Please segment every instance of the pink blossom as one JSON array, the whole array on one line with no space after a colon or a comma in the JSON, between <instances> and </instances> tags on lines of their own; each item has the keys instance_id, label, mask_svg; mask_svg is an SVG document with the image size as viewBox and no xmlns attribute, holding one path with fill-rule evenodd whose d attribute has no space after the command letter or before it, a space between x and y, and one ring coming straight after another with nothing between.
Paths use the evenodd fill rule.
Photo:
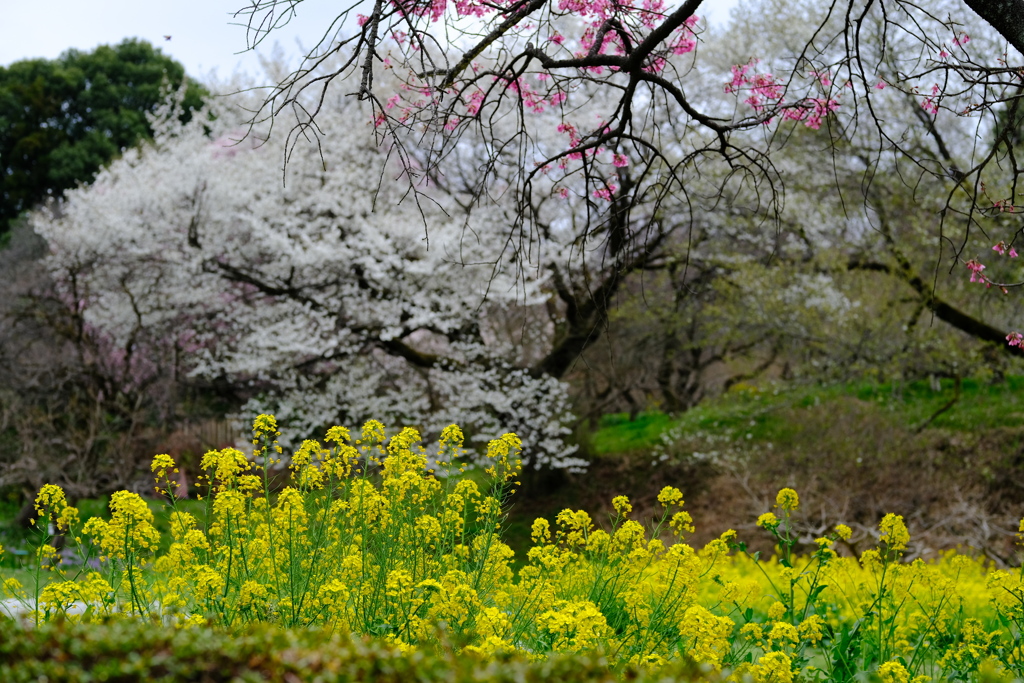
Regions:
<instances>
[{"instance_id":1,"label":"pink blossom","mask_svg":"<svg viewBox=\"0 0 1024 683\"><path fill-rule=\"evenodd\" d=\"M1018 254L1015 249L1011 246L1009 250L1008 254L1010 258L1017 258Z\"/></svg>"},{"instance_id":2,"label":"pink blossom","mask_svg":"<svg viewBox=\"0 0 1024 683\"><path fill-rule=\"evenodd\" d=\"M976 260L972 259L965 263L965 266L971 271L970 282L975 282L988 283L987 278L982 273L985 269L987 267Z\"/></svg>"},{"instance_id":3,"label":"pink blossom","mask_svg":"<svg viewBox=\"0 0 1024 683\"><path fill-rule=\"evenodd\" d=\"M1006 337L1009 346L1013 346L1020 347L1024 346L1024 335L1018 332L1010 332Z\"/></svg>"},{"instance_id":4,"label":"pink blossom","mask_svg":"<svg viewBox=\"0 0 1024 683\"><path fill-rule=\"evenodd\" d=\"M670 44L669 48L672 54L679 55L686 54L693 51L696 47L696 39L691 29L695 22L690 22L696 17L691 16L687 21L685 25L679 29L678 34Z\"/></svg>"},{"instance_id":5,"label":"pink blossom","mask_svg":"<svg viewBox=\"0 0 1024 683\"><path fill-rule=\"evenodd\" d=\"M479 111L485 96L484 91L478 90L472 93L467 103L467 113L471 116L475 116Z\"/></svg>"},{"instance_id":6,"label":"pink blossom","mask_svg":"<svg viewBox=\"0 0 1024 683\"><path fill-rule=\"evenodd\" d=\"M938 111L938 106L937 102L930 97L926 97L921 104L922 109L923 109L930 114L937 115Z\"/></svg>"},{"instance_id":7,"label":"pink blossom","mask_svg":"<svg viewBox=\"0 0 1024 683\"><path fill-rule=\"evenodd\" d=\"M463 17L469 16L476 17L483 17L491 11L488 7L478 4L469 0L456 0L456 12Z\"/></svg>"},{"instance_id":8,"label":"pink blossom","mask_svg":"<svg viewBox=\"0 0 1024 683\"><path fill-rule=\"evenodd\" d=\"M883 81L879 81L874 87L876 87L874 88L880 90L885 89L886 85Z\"/></svg>"},{"instance_id":9,"label":"pink blossom","mask_svg":"<svg viewBox=\"0 0 1024 683\"><path fill-rule=\"evenodd\" d=\"M811 71L810 74L813 78L817 79L823 87L827 87L831 85L831 76L830 72L821 72Z\"/></svg>"},{"instance_id":10,"label":"pink blossom","mask_svg":"<svg viewBox=\"0 0 1024 683\"><path fill-rule=\"evenodd\" d=\"M563 122L557 126L557 131L561 133L568 133L571 147L575 147L579 144L580 140L579 136L575 127L573 124Z\"/></svg>"},{"instance_id":11,"label":"pink blossom","mask_svg":"<svg viewBox=\"0 0 1024 683\"><path fill-rule=\"evenodd\" d=\"M618 188L614 185L608 185L606 188L598 189L593 192L593 196L599 199L603 199L607 201L611 201L613 194Z\"/></svg>"},{"instance_id":12,"label":"pink blossom","mask_svg":"<svg viewBox=\"0 0 1024 683\"><path fill-rule=\"evenodd\" d=\"M629 161L625 155L621 154L614 154L612 163L616 167L624 167L628 166Z\"/></svg>"},{"instance_id":13,"label":"pink blossom","mask_svg":"<svg viewBox=\"0 0 1024 683\"><path fill-rule=\"evenodd\" d=\"M805 122L806 126L815 130L819 129L822 118L826 117L835 111L839 108L839 102L835 100L813 99L814 107L812 111Z\"/></svg>"},{"instance_id":14,"label":"pink blossom","mask_svg":"<svg viewBox=\"0 0 1024 683\"><path fill-rule=\"evenodd\" d=\"M1006 246L1004 242L1000 241L992 247L992 250L995 251L1001 255L1004 255L1006 251Z\"/></svg>"},{"instance_id":15,"label":"pink blossom","mask_svg":"<svg viewBox=\"0 0 1024 683\"><path fill-rule=\"evenodd\" d=\"M560 198L565 199L568 197L568 189L564 187L560 188L559 187L558 195Z\"/></svg>"},{"instance_id":16,"label":"pink blossom","mask_svg":"<svg viewBox=\"0 0 1024 683\"><path fill-rule=\"evenodd\" d=\"M389 97L386 104L386 108L390 110L399 104L401 97L400 95L396 93Z\"/></svg>"},{"instance_id":17,"label":"pink blossom","mask_svg":"<svg viewBox=\"0 0 1024 683\"><path fill-rule=\"evenodd\" d=\"M747 75L748 70L756 63L754 59L750 63L742 65L735 65L731 67L732 75L732 81L725 86L725 93L731 93L735 92L748 82Z\"/></svg>"},{"instance_id":18,"label":"pink blossom","mask_svg":"<svg viewBox=\"0 0 1024 683\"><path fill-rule=\"evenodd\" d=\"M783 85L777 81L773 74L751 74L751 70L758 61L753 58L748 64L732 66L733 80L725 85L725 92L732 93L748 90L751 94L743 101L759 113L765 109L770 102L780 102L785 93Z\"/></svg>"},{"instance_id":19,"label":"pink blossom","mask_svg":"<svg viewBox=\"0 0 1024 683\"><path fill-rule=\"evenodd\" d=\"M808 111L801 107L788 107L782 110L783 119L788 120L802 121L807 117Z\"/></svg>"},{"instance_id":20,"label":"pink blossom","mask_svg":"<svg viewBox=\"0 0 1024 683\"><path fill-rule=\"evenodd\" d=\"M939 53L939 58L943 60L947 59L949 55L949 54L946 50L942 49Z\"/></svg>"},{"instance_id":21,"label":"pink blossom","mask_svg":"<svg viewBox=\"0 0 1024 683\"><path fill-rule=\"evenodd\" d=\"M391 0L392 4L398 8L401 12L416 16L428 16L434 21L438 21L443 15L447 6L447 0L431 0L428 2L423 2L415 0Z\"/></svg>"},{"instance_id":22,"label":"pink blossom","mask_svg":"<svg viewBox=\"0 0 1024 683\"><path fill-rule=\"evenodd\" d=\"M361 14L357 14L357 23L359 27L364 26L369 19L369 17L365 15Z\"/></svg>"}]
</instances>

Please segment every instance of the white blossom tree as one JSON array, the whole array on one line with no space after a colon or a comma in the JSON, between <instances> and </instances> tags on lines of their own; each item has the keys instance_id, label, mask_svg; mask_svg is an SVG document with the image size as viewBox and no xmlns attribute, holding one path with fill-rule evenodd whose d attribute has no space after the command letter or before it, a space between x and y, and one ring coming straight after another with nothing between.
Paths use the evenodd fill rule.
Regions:
<instances>
[{"instance_id":1,"label":"white blossom tree","mask_svg":"<svg viewBox=\"0 0 1024 683\"><path fill-rule=\"evenodd\" d=\"M34 217L33 226L49 243L48 265L66 304L78 310L90 328L109 341L109 356L125 370L125 383L151 370L142 360L172 353L185 373L204 378L222 378L251 395L241 413L273 409L293 434L304 435L335 423L356 425L372 417L420 426L428 435L455 421L481 441L507 429L522 435L527 464L536 467L577 467L583 464L564 441L570 417L565 386L557 377L522 365L514 347L489 332L504 309L543 302L542 281L499 261L510 219L499 204L477 205L455 187L433 187L430 202L390 181L391 174L407 172L388 157L394 148L375 145L358 102L340 100L318 123L320 133L331 140L330 147L294 146L282 179L280 140L247 136L237 109L225 104L183 126L175 117L173 101L156 117L154 142L127 153L99 175L93 185L70 192L64 202ZM415 181L423 186L436 181L426 175Z\"/></svg>"}]
</instances>

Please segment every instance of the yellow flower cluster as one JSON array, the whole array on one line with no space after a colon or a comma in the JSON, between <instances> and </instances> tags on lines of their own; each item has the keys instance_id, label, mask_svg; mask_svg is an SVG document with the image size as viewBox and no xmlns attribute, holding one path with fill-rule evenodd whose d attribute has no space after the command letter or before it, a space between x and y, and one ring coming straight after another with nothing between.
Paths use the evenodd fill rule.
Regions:
<instances>
[{"instance_id":1,"label":"yellow flower cluster","mask_svg":"<svg viewBox=\"0 0 1024 683\"><path fill-rule=\"evenodd\" d=\"M750 553L732 530L698 549L680 540L694 529L680 490L669 486L660 491L661 517L650 527L631 517L634 507L624 495L613 498L614 518L603 528L586 511L568 509L532 524L530 548L518 573L512 570L513 553L500 536L506 497L520 470L520 440L510 433L490 442L484 480L454 470L436 473L437 464L463 453L463 433L456 425L443 430L436 456L429 457L414 428L391 434L380 421L367 422L354 444L347 429L331 427L323 442L304 440L289 460L290 482L275 485L269 472L278 434L275 418L262 414L254 424L254 458L230 448L207 453L202 461L208 487L205 515L186 513L168 488L170 538L161 546L149 505L137 495L122 491L112 496L110 520L90 519L76 536L78 518L58 487L44 487L37 499L37 512L77 541L83 558L99 552L107 573L59 574L31 595L14 579L2 583L3 593L35 605L37 618L147 613L187 626L209 622L228 629L263 620L294 626L318 626L383 638L403 651L453 646L482 658L515 651L539 658L551 652L600 651L617 662L654 666L682 655L735 680L782 682L870 674L887 683L913 683L985 670L1024 676L1024 652L1017 635L1024 630L1024 577L1018 572L992 569L982 561L951 553L934 562L902 562L911 537L902 517L887 514L878 527L879 547L865 550L860 557L839 556L854 534L845 524L812 542L797 539L798 494L792 488L779 490L774 510L760 515L756 524L775 539L778 555L766 559ZM158 478L174 471L173 458L159 454L151 466ZM48 537L38 550L40 559L58 556Z\"/></svg>"},{"instance_id":2,"label":"yellow flower cluster","mask_svg":"<svg viewBox=\"0 0 1024 683\"><path fill-rule=\"evenodd\" d=\"M131 562L139 555L153 551L159 546L160 537L154 525L154 516L146 502L137 494L126 491L118 491L112 495L110 503L111 519L106 521L98 517L91 518L84 524L83 533L92 537L96 545L105 556Z\"/></svg>"},{"instance_id":3,"label":"yellow flower cluster","mask_svg":"<svg viewBox=\"0 0 1024 683\"><path fill-rule=\"evenodd\" d=\"M79 511L74 507L68 505L64 491L58 486L48 484L43 486L39 492L35 501L35 512L41 518L48 518L49 522L59 531L67 531L79 521Z\"/></svg>"}]
</instances>

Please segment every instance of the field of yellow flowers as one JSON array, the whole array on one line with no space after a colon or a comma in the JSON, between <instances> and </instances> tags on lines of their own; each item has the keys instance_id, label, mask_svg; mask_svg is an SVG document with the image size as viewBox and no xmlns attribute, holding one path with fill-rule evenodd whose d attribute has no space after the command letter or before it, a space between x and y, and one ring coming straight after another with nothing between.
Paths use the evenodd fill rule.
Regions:
<instances>
[{"instance_id":1,"label":"field of yellow flowers","mask_svg":"<svg viewBox=\"0 0 1024 683\"><path fill-rule=\"evenodd\" d=\"M901 561L910 537L901 517L889 514L880 521L878 546L857 557L840 557L832 547L851 532L842 524L817 541L813 554L798 556L790 514L800 506L797 491L784 488L756 524L776 542L771 558L751 553L733 530L697 549L685 543L694 527L679 490L666 486L658 497L663 514L647 526L634 518L626 496L613 499L614 517L602 530L586 511L565 509L552 522L537 518L524 567L512 571L513 551L502 541L502 523L521 468L519 438L508 433L488 445L485 486L444 467L462 456L462 432L454 425L442 432L437 453L427 454L413 428L388 436L382 423L369 421L355 441L341 426L328 431L324 444L309 439L290 457L291 485L273 492L267 469L282 457L275 418L261 414L254 423L254 455L230 448L204 455L206 524L182 509L175 494L176 466L170 455L156 455L151 465L166 503L171 538L162 544L151 509L139 495L122 491L110 498L110 519L83 519L57 486L44 486L37 497L38 569L29 587L11 577L1 586L7 602L22 605L23 618L40 628L56 620L99 622L140 617L237 633L263 624L372 637L404 652L453 651L482 660L515 657L540 660L558 652L605 657L610 666L651 669L692 662L734 680L786 682L797 680L850 680L870 674L887 683L977 679L982 676L1024 677L1024 575L989 566L982 560L950 552L937 562ZM63 565L57 537L86 561L73 567Z\"/></svg>"}]
</instances>

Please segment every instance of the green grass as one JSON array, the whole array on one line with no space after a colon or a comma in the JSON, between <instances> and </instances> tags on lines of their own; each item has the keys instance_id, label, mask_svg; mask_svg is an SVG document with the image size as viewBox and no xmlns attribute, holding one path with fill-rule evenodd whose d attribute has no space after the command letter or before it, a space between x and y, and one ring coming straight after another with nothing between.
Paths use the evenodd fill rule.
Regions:
<instances>
[{"instance_id":1,"label":"green grass","mask_svg":"<svg viewBox=\"0 0 1024 683\"><path fill-rule=\"evenodd\" d=\"M600 420L599 429L594 438L594 449L597 454L619 453L648 448L660 438L661 434L677 422L672 417L660 412L642 412L632 421L626 413L605 415Z\"/></svg>"},{"instance_id":2,"label":"green grass","mask_svg":"<svg viewBox=\"0 0 1024 683\"><path fill-rule=\"evenodd\" d=\"M928 381L922 381L905 384L851 383L822 386L785 387L768 385L764 387L742 386L675 417L658 412L643 412L633 421L625 414L604 415L592 439L592 451L598 455L647 450L657 445L665 431L673 427L684 433L708 432L784 444L800 426L794 423L792 409L808 408L852 398L873 404L892 414L897 421L911 429L923 424L955 397L955 381L943 378L940 391L933 391ZM1024 426L1024 376L1011 376L998 383L969 379L962 380L960 399L927 426L933 428L967 432L1002 427Z\"/></svg>"}]
</instances>

